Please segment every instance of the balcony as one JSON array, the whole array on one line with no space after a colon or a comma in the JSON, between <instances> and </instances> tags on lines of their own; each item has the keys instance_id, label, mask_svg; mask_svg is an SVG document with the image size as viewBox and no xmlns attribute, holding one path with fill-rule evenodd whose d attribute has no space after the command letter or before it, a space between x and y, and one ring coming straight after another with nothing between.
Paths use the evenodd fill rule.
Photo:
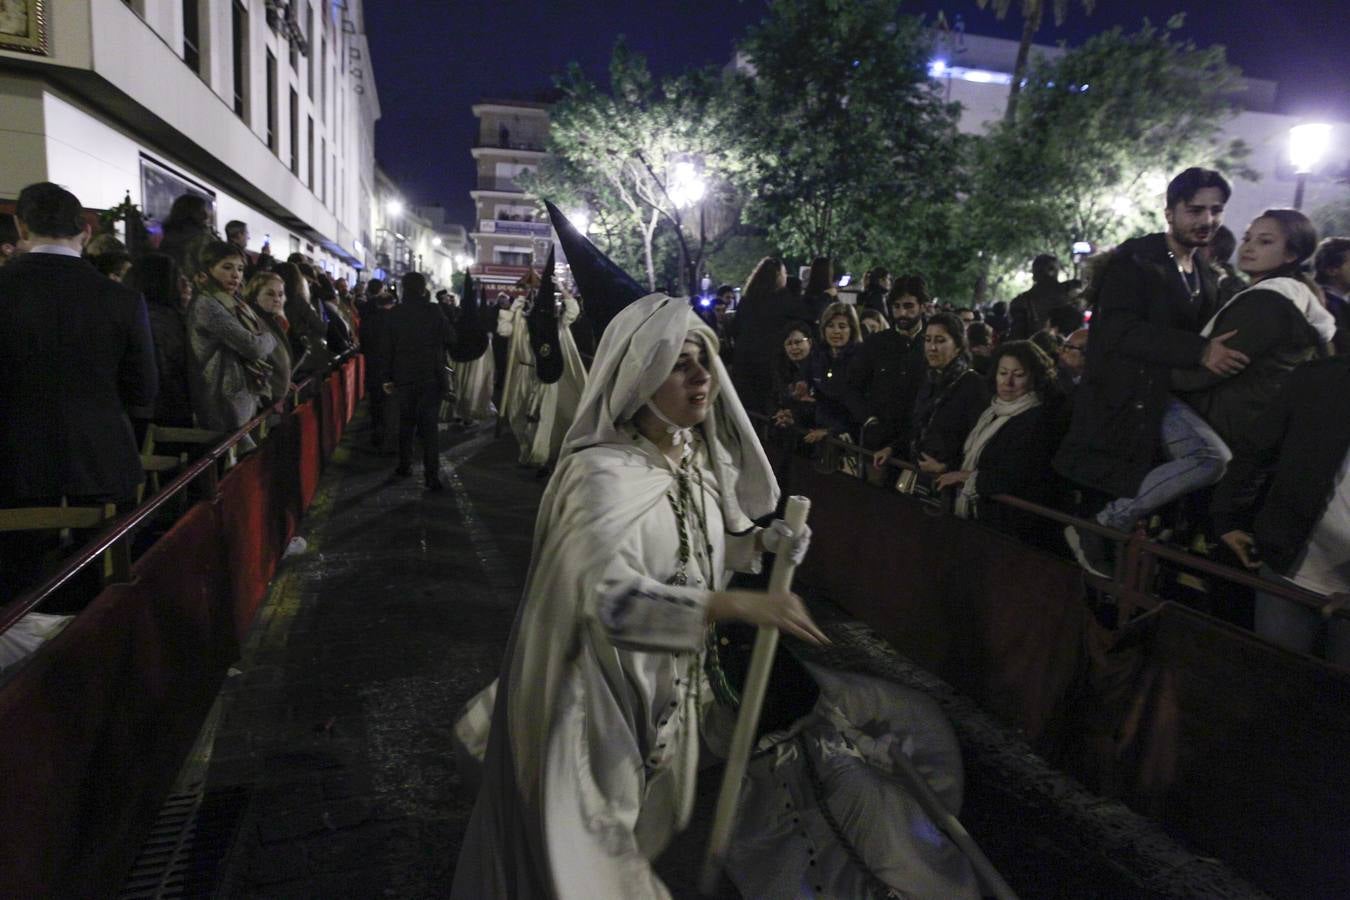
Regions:
<instances>
[{"instance_id":1,"label":"balcony","mask_svg":"<svg viewBox=\"0 0 1350 900\"><path fill-rule=\"evenodd\" d=\"M483 190L516 193L524 193L524 189L511 178L490 176L479 176L477 180L477 190Z\"/></svg>"},{"instance_id":2,"label":"balcony","mask_svg":"<svg viewBox=\"0 0 1350 900\"><path fill-rule=\"evenodd\" d=\"M473 148L478 149L493 149L523 151L535 153L542 153L546 151L544 136L523 136L496 136L486 137L480 136L474 141Z\"/></svg>"},{"instance_id":3,"label":"balcony","mask_svg":"<svg viewBox=\"0 0 1350 900\"><path fill-rule=\"evenodd\" d=\"M479 233L507 236L518 236L547 239L552 238L552 228L550 223L546 221L538 222L527 222L510 220L487 219L479 221Z\"/></svg>"}]
</instances>

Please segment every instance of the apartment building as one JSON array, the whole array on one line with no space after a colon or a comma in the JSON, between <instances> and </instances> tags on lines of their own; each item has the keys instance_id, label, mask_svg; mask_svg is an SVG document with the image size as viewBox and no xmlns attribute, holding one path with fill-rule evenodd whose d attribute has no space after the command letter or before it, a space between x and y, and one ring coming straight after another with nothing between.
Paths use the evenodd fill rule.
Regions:
<instances>
[{"instance_id":1,"label":"apartment building","mask_svg":"<svg viewBox=\"0 0 1350 900\"><path fill-rule=\"evenodd\" d=\"M362 0L12 0L6 5L27 14L23 24L0 28L0 204L13 199L25 184L46 180L64 184L90 209L112 209L129 196L155 228L179 193L198 192L211 200L217 231L234 218L249 223L253 250L269 239L275 255L304 252L335 274L351 277L369 266L374 188L374 125L381 113L365 35Z\"/></svg>"},{"instance_id":2,"label":"apartment building","mask_svg":"<svg viewBox=\"0 0 1350 900\"><path fill-rule=\"evenodd\" d=\"M475 204L474 231L469 234L477 248L472 271L476 279L494 290L509 292L533 265L541 265L553 241L553 232L541 203L522 189L515 179L522 173L536 170L547 154L545 150L549 130L548 104L513 100L487 100L471 107L479 122L478 136L471 151L477 167L476 189L470 192Z\"/></svg>"}]
</instances>

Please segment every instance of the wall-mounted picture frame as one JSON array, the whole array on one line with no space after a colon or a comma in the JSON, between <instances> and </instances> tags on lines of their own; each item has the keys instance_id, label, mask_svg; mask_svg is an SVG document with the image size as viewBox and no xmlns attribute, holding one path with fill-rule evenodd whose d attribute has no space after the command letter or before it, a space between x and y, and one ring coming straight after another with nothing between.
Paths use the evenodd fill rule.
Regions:
<instances>
[{"instance_id":1,"label":"wall-mounted picture frame","mask_svg":"<svg viewBox=\"0 0 1350 900\"><path fill-rule=\"evenodd\" d=\"M206 186L155 158L141 152L140 159L142 190L142 211L147 220L147 226L155 232L167 217L175 199L185 193L196 194L206 199L210 215L210 226L216 228L216 193Z\"/></svg>"},{"instance_id":2,"label":"wall-mounted picture frame","mask_svg":"<svg viewBox=\"0 0 1350 900\"><path fill-rule=\"evenodd\" d=\"M49 55L47 12L47 0L0 0L0 49L30 53L44 56Z\"/></svg>"}]
</instances>

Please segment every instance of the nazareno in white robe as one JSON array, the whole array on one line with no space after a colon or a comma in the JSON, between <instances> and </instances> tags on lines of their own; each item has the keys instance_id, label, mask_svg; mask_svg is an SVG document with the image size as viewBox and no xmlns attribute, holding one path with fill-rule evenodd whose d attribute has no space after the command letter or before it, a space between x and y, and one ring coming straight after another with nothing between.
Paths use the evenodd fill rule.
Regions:
<instances>
[{"instance_id":1,"label":"nazareno in white robe","mask_svg":"<svg viewBox=\"0 0 1350 900\"><path fill-rule=\"evenodd\" d=\"M693 799L700 707L711 703L701 666L708 591L724 587L729 553L754 567L752 518L772 513L778 492L770 467L716 354L717 339L684 302L653 294L625 308L607 329L556 470L541 502L525 596L517 617L495 694L479 695L477 709L494 702L481 789L456 870L452 896L462 898L659 898L669 896L649 864L689 817ZM688 566L689 586L666 585L677 569L679 550L675 516L667 497L676 480L665 456L624 426L669 375L691 331L706 345L720 391L702 431L706 443L699 459L712 561ZM475 705L457 730L468 744Z\"/></svg>"},{"instance_id":2,"label":"nazareno in white robe","mask_svg":"<svg viewBox=\"0 0 1350 900\"><path fill-rule=\"evenodd\" d=\"M551 384L544 384L538 379L534 354L529 337L529 326L523 298L513 302L509 323L504 330L510 337L501 413L505 416L520 447L518 460L524 465L545 466L556 459L569 429L587 379L586 370L568 326L579 316L579 307L575 299L565 296L559 322L559 348L563 355L564 367L561 379Z\"/></svg>"}]
</instances>

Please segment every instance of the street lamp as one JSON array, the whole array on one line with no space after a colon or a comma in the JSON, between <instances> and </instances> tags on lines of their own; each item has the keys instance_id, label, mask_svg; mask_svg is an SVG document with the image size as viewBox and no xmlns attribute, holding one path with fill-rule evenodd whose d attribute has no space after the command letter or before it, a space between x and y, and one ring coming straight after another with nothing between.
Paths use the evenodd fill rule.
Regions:
<instances>
[{"instance_id":1,"label":"street lamp","mask_svg":"<svg viewBox=\"0 0 1350 900\"><path fill-rule=\"evenodd\" d=\"M693 162L686 160L681 160L674 163L671 169L668 193L673 203L680 208L685 208L701 200L706 190L706 183L697 170Z\"/></svg>"},{"instance_id":2,"label":"street lamp","mask_svg":"<svg viewBox=\"0 0 1350 900\"><path fill-rule=\"evenodd\" d=\"M397 199L391 199L386 202L385 207L388 214L393 217L398 217L402 215L404 211L404 205L402 201Z\"/></svg>"},{"instance_id":3,"label":"street lamp","mask_svg":"<svg viewBox=\"0 0 1350 900\"><path fill-rule=\"evenodd\" d=\"M579 208L572 211L567 214L568 218L579 233L584 234L588 233L591 224L591 220L589 211L583 208Z\"/></svg>"},{"instance_id":4,"label":"street lamp","mask_svg":"<svg viewBox=\"0 0 1350 900\"><path fill-rule=\"evenodd\" d=\"M442 246L443 242L440 237L433 237L432 242L432 246L438 248Z\"/></svg>"},{"instance_id":5,"label":"street lamp","mask_svg":"<svg viewBox=\"0 0 1350 900\"><path fill-rule=\"evenodd\" d=\"M1330 147L1332 128L1330 124L1316 123L1308 123L1295 126L1290 130L1289 155L1297 177L1294 204L1296 210L1301 209L1304 197L1307 175L1314 171Z\"/></svg>"}]
</instances>

